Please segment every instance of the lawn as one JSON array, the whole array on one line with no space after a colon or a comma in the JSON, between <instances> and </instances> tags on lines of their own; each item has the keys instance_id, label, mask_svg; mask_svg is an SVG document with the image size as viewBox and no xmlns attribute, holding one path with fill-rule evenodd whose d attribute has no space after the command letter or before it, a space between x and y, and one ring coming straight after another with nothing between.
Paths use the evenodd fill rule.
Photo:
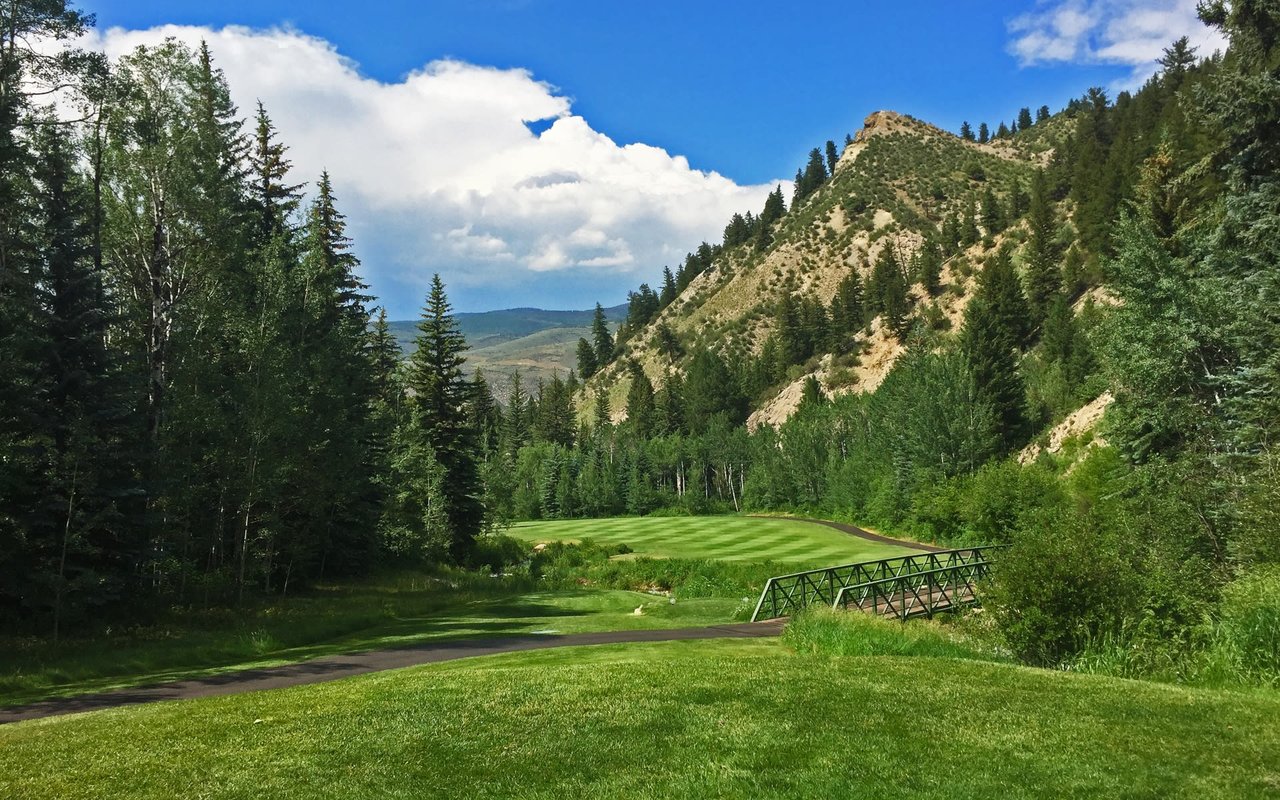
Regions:
<instances>
[{"instance_id":1,"label":"lawn","mask_svg":"<svg viewBox=\"0 0 1280 800\"><path fill-rule=\"evenodd\" d=\"M627 545L639 556L757 562L776 562L807 566L827 566L906 555L913 551L904 548L865 540L819 524L798 520L722 516L718 517L657 517L546 521L518 523L507 532L511 535L532 542L592 540L600 544Z\"/></svg>"},{"instance_id":2,"label":"lawn","mask_svg":"<svg viewBox=\"0 0 1280 800\"><path fill-rule=\"evenodd\" d=\"M299 662L340 653L385 648L425 641L531 633L569 633L710 625L730 621L742 599L706 598L682 599L672 605L667 598L629 591L586 588L572 590L512 592L496 586L489 592L466 589L458 590L406 575L367 583L321 588L305 596L242 612L243 618L233 618L229 612L195 613L172 622L101 638L68 641L56 646L37 641L6 641L0 651L0 706L19 705L48 697L211 675L234 670Z\"/></svg>"},{"instance_id":3,"label":"lawn","mask_svg":"<svg viewBox=\"0 0 1280 800\"><path fill-rule=\"evenodd\" d=\"M796 655L778 641L712 641L564 649L430 665L299 688L115 710L0 727L0 796L28 798L151 797L531 797L871 797L966 798L1066 797L1237 798L1275 796L1280 790L1280 696L1200 690L950 658Z\"/></svg>"}]
</instances>

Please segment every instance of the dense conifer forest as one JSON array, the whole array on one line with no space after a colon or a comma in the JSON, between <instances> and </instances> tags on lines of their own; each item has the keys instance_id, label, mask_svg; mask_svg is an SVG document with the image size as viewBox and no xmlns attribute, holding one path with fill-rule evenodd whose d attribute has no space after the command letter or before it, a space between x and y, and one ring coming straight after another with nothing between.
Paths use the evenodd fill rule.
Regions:
<instances>
[{"instance_id":1,"label":"dense conifer forest","mask_svg":"<svg viewBox=\"0 0 1280 800\"><path fill-rule=\"evenodd\" d=\"M1196 54L1184 38L1169 45L1158 73L1135 93L1091 89L1056 114L1046 106L946 137L963 159L916 166L921 214L887 194L846 190L844 158L834 139L812 150L787 199L779 186L759 212L733 216L720 244L705 244L630 294L626 321L612 331L598 305L591 338L577 342L577 372L494 397L483 376L470 374L444 285L437 276L425 298L414 351L406 359L364 283L329 176L296 176L267 108L236 109L213 53L171 41L112 61L74 48L53 56L30 41L75 39L93 21L55 1L0 10L8 34L0 50L0 587L0 625L51 636L104 619L141 620L154 608L228 605L398 563L476 564L476 541L515 520L779 510L859 522L941 543L1011 543L989 605L1009 644L1028 662L1057 665L1086 651L1159 661L1197 646L1192 629L1219 605L1224 588L1279 561L1276 431L1280 421L1280 272L1280 22L1266 2L1205 3L1201 16L1230 37L1226 54ZM885 246L826 293L786 290L767 306L747 309L759 334L694 335L675 326L675 309L711 278L784 246L803 249L802 229L817 212L837 209L849 221L889 208L917 234L912 247ZM873 329L903 349L873 392L817 379L817 361L855 366ZM1069 414L1109 392L1104 425L1052 453L1032 448ZM747 426L749 416L798 379L803 397L787 422ZM960 321L939 311L942 293L966 291L957 275L974 278ZM1004 162L978 147L1022 149L1036 157Z\"/></svg>"}]
</instances>

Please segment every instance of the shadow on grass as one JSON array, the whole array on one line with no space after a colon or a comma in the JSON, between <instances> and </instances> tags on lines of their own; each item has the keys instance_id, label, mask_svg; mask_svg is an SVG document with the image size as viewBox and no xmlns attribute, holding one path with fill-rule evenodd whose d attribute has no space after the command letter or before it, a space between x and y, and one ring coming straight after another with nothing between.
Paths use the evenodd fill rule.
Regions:
<instances>
[{"instance_id":1,"label":"shadow on grass","mask_svg":"<svg viewBox=\"0 0 1280 800\"><path fill-rule=\"evenodd\" d=\"M229 615L192 615L149 630L53 645L27 642L25 647L0 644L0 707L23 705L48 698L189 679L214 680L225 673L297 663L300 669L314 659L341 654L528 633L554 625L576 631L608 629L630 610L615 592L574 588L555 592L528 592L526 586L478 591L472 588L455 589L439 582L420 582L410 588L376 585L323 588L279 604L246 612L243 620Z\"/></svg>"}]
</instances>

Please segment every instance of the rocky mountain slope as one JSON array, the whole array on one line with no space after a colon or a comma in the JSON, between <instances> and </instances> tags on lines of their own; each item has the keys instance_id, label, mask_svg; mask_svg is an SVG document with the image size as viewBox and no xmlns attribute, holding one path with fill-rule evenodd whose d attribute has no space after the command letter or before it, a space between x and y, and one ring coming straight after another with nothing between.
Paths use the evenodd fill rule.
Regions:
<instances>
[{"instance_id":1,"label":"rocky mountain slope","mask_svg":"<svg viewBox=\"0 0 1280 800\"><path fill-rule=\"evenodd\" d=\"M750 243L722 250L711 269L701 274L647 326L627 341L615 362L596 379L609 385L613 415L619 418L629 384L625 366L634 359L657 387L672 370L682 370L690 352L711 347L733 362L756 356L776 324L773 312L784 296L829 304L841 280L854 271L866 282L883 249L892 247L900 264L908 265L926 237L935 237L948 216L976 218L984 196L990 193L1002 204L1017 203L1011 194L1025 191L1035 169L1048 163L1060 121L1052 119L1009 137L986 143L966 140L909 116L882 110L869 115L839 159L832 177L776 224L770 246L762 250ZM879 317L858 334L852 353L819 355L788 372L789 379L753 401L752 426L782 423L797 406L806 377L816 376L827 393L874 390L905 348ZM1022 238L1025 232L1016 226L999 233L985 230L974 244L962 248L944 261L939 287L930 294L918 281L909 288L911 311L936 328L959 328L980 261L1007 237ZM675 332L686 356L673 358L659 352L655 334L661 325Z\"/></svg>"}]
</instances>

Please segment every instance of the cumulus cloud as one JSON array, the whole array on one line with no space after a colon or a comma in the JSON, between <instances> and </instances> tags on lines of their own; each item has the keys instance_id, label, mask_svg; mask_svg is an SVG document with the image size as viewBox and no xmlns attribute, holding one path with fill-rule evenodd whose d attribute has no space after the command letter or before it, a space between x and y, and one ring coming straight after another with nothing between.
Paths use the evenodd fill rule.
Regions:
<instances>
[{"instance_id":1,"label":"cumulus cloud","mask_svg":"<svg viewBox=\"0 0 1280 800\"><path fill-rule=\"evenodd\" d=\"M1207 27L1196 17L1197 0L1056 0L1042 3L1037 10L1017 17L1008 24L1011 35L1009 50L1024 66L1063 63L1089 63L1133 66L1132 82L1140 82L1152 73L1156 61L1171 42L1185 34L1203 57L1225 48L1226 42L1217 31Z\"/></svg>"},{"instance_id":2,"label":"cumulus cloud","mask_svg":"<svg viewBox=\"0 0 1280 800\"><path fill-rule=\"evenodd\" d=\"M571 99L523 69L498 69L449 59L434 61L392 83L371 79L327 41L290 29L207 28L164 26L143 31L111 29L96 34L96 45L113 57L172 36L193 46L207 39L216 63L226 73L235 101L246 113L261 99L289 147L297 178L311 178L329 169L372 285L398 317L413 313L433 272L440 271L460 305L472 308L535 304L575 308L597 298L608 300L680 259L702 239L715 240L732 213L761 207L772 185L744 186L716 173L694 169L685 158L642 143L618 144L573 113Z\"/></svg>"}]
</instances>

